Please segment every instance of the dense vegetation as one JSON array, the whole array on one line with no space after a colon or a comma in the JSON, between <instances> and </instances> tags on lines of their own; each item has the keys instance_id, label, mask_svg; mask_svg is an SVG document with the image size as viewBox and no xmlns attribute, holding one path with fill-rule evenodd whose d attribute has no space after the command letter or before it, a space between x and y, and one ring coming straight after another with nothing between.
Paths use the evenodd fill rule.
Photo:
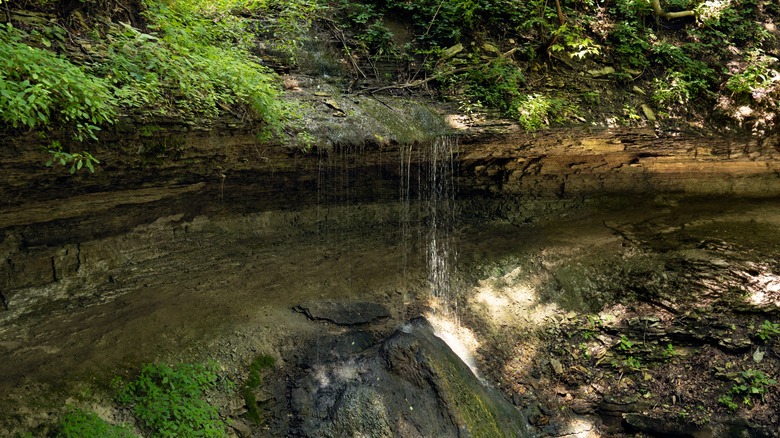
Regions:
<instances>
[{"instance_id":1,"label":"dense vegetation","mask_svg":"<svg viewBox=\"0 0 780 438\"><path fill-rule=\"evenodd\" d=\"M281 78L267 66L306 73L340 72L364 91L433 92L455 100L465 112L478 113L489 107L533 130L558 122L590 119L593 110L612 106L613 117L594 122L639 122L638 102L654 107L663 121L686 117L696 111L760 133L774 126L780 98L779 33L774 24L780 17L780 5L771 0L531 0L522 2L506 0L228 0L78 0L64 3L51 0L25 0L4 5L4 22L0 26L0 116L6 131L34 130L61 142L53 145L54 162L71 166L72 171L97 162L78 150L98 138L98 131L125 116L141 122L164 118L208 125L223 114L264 124L266 134L280 134L294 114L281 100ZM315 41L328 40L336 62L316 65L305 54ZM604 105L606 88L634 96ZM665 18L667 11L688 11L683 18Z\"/></svg>"},{"instance_id":2,"label":"dense vegetation","mask_svg":"<svg viewBox=\"0 0 780 438\"><path fill-rule=\"evenodd\" d=\"M670 0L658 5L670 11L689 10L694 16L670 20L659 16L650 0L606 0L532 1L429 0L412 2L399 0L353 2L342 0L338 2L340 25L356 33L351 46L370 60L407 57L411 68L403 80L413 81L422 75L435 78L447 93L462 101L466 108L493 107L518 120L530 130L576 115L604 98L600 95L605 79L619 90L647 93L651 104L661 111L660 117L687 117L693 103L706 113L724 116L741 126L761 132L773 124L780 97L777 30L773 25L780 16L778 3L764 0ZM394 21L408 23L410 38L401 45L388 26ZM559 87L548 87L551 75L561 78ZM624 110L625 121L637 117L630 107Z\"/></svg>"}]
</instances>

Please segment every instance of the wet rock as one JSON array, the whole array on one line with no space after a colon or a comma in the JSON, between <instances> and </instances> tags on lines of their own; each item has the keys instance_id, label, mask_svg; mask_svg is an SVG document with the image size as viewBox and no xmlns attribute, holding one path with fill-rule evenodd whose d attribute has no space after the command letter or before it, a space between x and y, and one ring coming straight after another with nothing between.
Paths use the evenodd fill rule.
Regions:
<instances>
[{"instance_id":1,"label":"wet rock","mask_svg":"<svg viewBox=\"0 0 780 438\"><path fill-rule=\"evenodd\" d=\"M650 407L646 402L638 402L635 398L619 399L614 399L606 397L599 405L597 411L605 425L610 429L614 431L622 431L623 427L623 420L625 415L631 413L641 411Z\"/></svg>"},{"instance_id":2,"label":"wet rock","mask_svg":"<svg viewBox=\"0 0 780 438\"><path fill-rule=\"evenodd\" d=\"M701 433L701 429L697 425L683 422L672 422L667 418L656 418L646 415L638 413L628 413L623 415L624 420L627 425L627 429L631 431L643 432L659 436L692 436L697 433Z\"/></svg>"},{"instance_id":3,"label":"wet rock","mask_svg":"<svg viewBox=\"0 0 780 438\"><path fill-rule=\"evenodd\" d=\"M370 323L378 319L385 318L390 316L389 312L386 307L376 303L368 302L351 302L324 300L308 301L296 307L295 310L305 314L309 318L313 320L325 320L338 325L354 325Z\"/></svg>"},{"instance_id":4,"label":"wet rock","mask_svg":"<svg viewBox=\"0 0 780 438\"><path fill-rule=\"evenodd\" d=\"M295 381L292 393L291 407L294 416L291 433L296 436L362 436L385 437L430 436L517 437L527 435L526 422L520 411L495 390L485 386L444 342L435 336L429 323L421 318L413 321L374 348L364 353L343 359L313 364L303 376Z\"/></svg>"},{"instance_id":5,"label":"wet rock","mask_svg":"<svg viewBox=\"0 0 780 438\"><path fill-rule=\"evenodd\" d=\"M316 341L316 346L305 352L299 360L299 364L305 368L310 368L321 362L326 361L342 359L364 351L376 343L370 333L362 331L358 331L332 336L324 336Z\"/></svg>"}]
</instances>

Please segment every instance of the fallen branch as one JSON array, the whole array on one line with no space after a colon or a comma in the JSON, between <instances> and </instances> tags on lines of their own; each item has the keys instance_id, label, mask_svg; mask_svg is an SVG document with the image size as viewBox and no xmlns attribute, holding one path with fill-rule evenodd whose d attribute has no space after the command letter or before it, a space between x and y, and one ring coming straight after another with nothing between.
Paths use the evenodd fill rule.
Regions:
<instances>
[{"instance_id":1,"label":"fallen branch","mask_svg":"<svg viewBox=\"0 0 780 438\"><path fill-rule=\"evenodd\" d=\"M660 0L650 0L653 9L656 15L665 19L669 20L679 18L695 16L696 15L695 11L691 10L675 12L664 12L660 4Z\"/></svg>"},{"instance_id":2,"label":"fallen branch","mask_svg":"<svg viewBox=\"0 0 780 438\"><path fill-rule=\"evenodd\" d=\"M452 71L431 76L427 78L413 81L401 84L395 84L374 88L365 89L364 92L371 94L383 91L390 90L405 89L418 87L432 81L440 79L447 76L472 70L479 68L474 66L469 67L464 67L452 70Z\"/></svg>"},{"instance_id":3,"label":"fallen branch","mask_svg":"<svg viewBox=\"0 0 780 438\"><path fill-rule=\"evenodd\" d=\"M396 84L362 90L369 94L392 89L406 89L420 86L432 81L440 79L447 76L470 71L480 68L482 66L469 66L458 68L448 72L443 72L426 78L408 82L403 84ZM499 55L501 57L505 58L511 56L516 52L517 48L514 48Z\"/></svg>"}]
</instances>

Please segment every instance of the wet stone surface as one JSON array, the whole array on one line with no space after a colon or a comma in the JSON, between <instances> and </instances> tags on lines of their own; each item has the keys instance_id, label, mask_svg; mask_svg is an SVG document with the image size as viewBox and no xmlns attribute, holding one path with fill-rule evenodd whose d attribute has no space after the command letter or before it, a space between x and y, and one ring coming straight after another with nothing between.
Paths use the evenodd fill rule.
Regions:
<instances>
[{"instance_id":1,"label":"wet stone surface","mask_svg":"<svg viewBox=\"0 0 780 438\"><path fill-rule=\"evenodd\" d=\"M331 322L335 324L349 326L369 323L376 320L389 317L390 313L386 307L378 303L358 301L346 301L319 300L305 302L293 308L297 311L304 314L309 318L313 320L323 320Z\"/></svg>"}]
</instances>

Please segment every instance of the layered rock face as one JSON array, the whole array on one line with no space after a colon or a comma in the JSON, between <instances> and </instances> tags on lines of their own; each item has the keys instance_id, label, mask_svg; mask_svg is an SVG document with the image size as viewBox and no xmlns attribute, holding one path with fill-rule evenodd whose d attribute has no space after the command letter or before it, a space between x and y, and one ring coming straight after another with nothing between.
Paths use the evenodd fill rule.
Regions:
<instances>
[{"instance_id":1,"label":"layered rock face","mask_svg":"<svg viewBox=\"0 0 780 438\"><path fill-rule=\"evenodd\" d=\"M172 214L184 214L182 221L223 208L234 212L299 211L330 205L355 205L368 202L394 202L400 198L417 199L423 189L425 173L433 158L426 140L417 139L411 144L396 144L397 140L355 136L347 140L339 133L326 134L321 146L308 153L281 146L259 145L253 132L176 131L171 129L116 138L113 148L97 151L104 163L97 173L70 175L63 169L42 167L47 155L33 139L17 139L4 148L0 159L4 172L0 184L0 288L3 292L3 309L10 309L17 290L51 284L79 271L83 258L81 245L120 234ZM573 202L616 195L657 196L667 194L694 196L770 197L780 195L780 144L777 138L707 138L665 134L646 129L555 130L533 135L514 133L504 127L502 135L466 131L452 151L458 198L481 205L493 201L492 214L513 216L521 203L525 205L524 217L534 216L527 206L537 199ZM419 182L403 189L404 180Z\"/></svg>"},{"instance_id":2,"label":"layered rock face","mask_svg":"<svg viewBox=\"0 0 780 438\"><path fill-rule=\"evenodd\" d=\"M648 129L608 129L590 132L557 130L534 136L517 134L463 148L460 158L465 180L462 185L501 195L518 195L542 197L569 197L620 194L678 194L698 196L770 197L780 195L780 180L777 175L780 164L778 160L780 144L776 137L760 139L753 138L691 137L658 132Z\"/></svg>"}]
</instances>

